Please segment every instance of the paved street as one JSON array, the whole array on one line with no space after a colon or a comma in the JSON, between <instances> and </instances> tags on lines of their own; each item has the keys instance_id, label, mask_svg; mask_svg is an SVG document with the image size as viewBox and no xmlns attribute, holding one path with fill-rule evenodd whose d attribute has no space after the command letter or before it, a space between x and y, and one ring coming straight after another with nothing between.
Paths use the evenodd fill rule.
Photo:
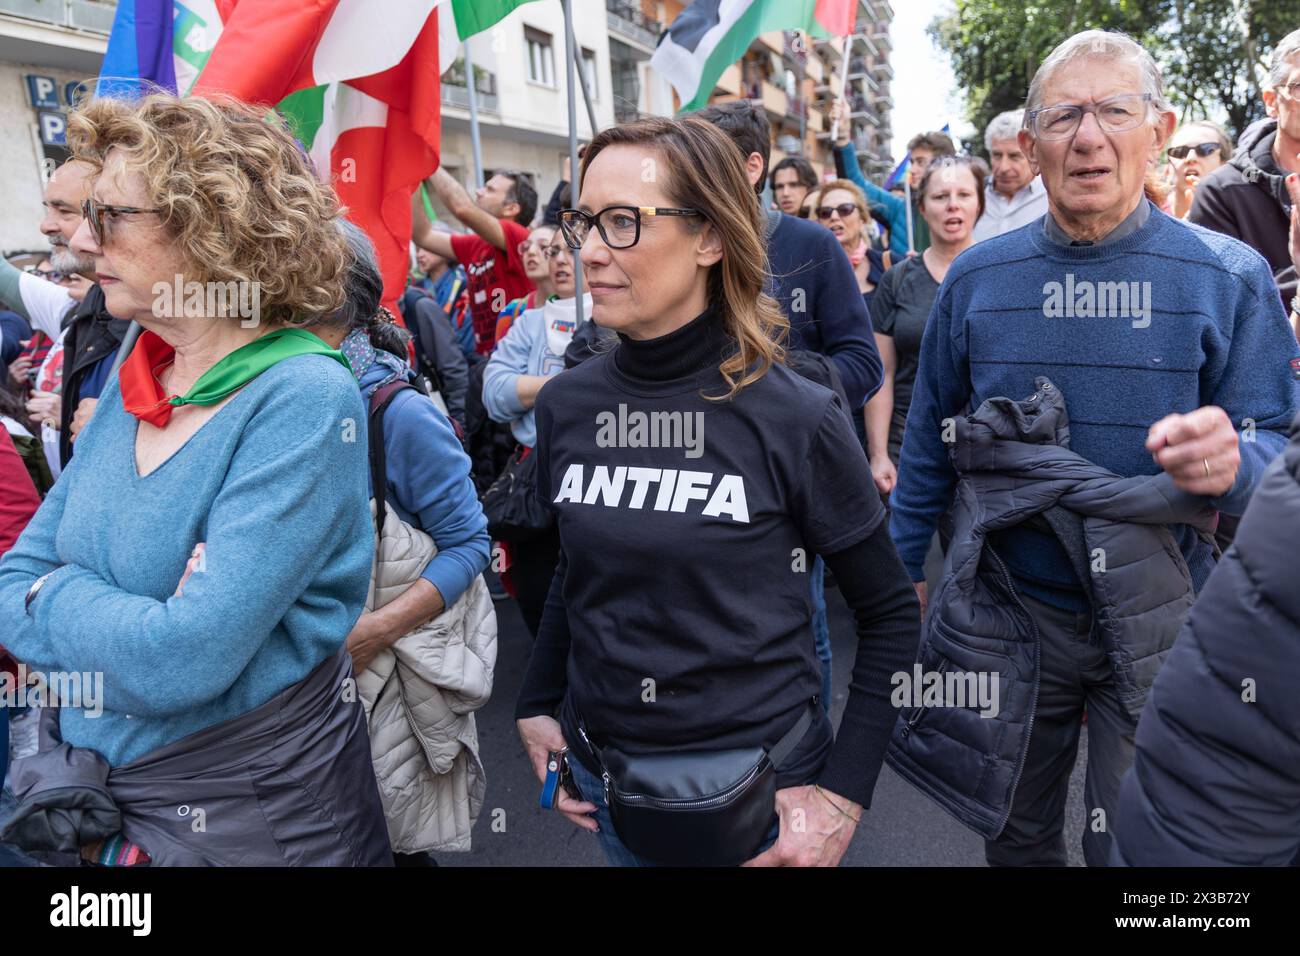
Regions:
<instances>
[{"instance_id":1,"label":"paved street","mask_svg":"<svg viewBox=\"0 0 1300 956\"><path fill-rule=\"evenodd\" d=\"M500 631L493 701L478 715L478 729L488 776L487 798L473 835L474 850L467 854L442 854L437 857L441 865L528 866L576 866L604 864L596 839L536 805L539 788L514 729L513 703L523 675L530 640L513 600L496 604ZM844 861L847 866L984 866L982 839L967 830L885 767L878 783L872 808L867 812ZM827 592L836 669L833 717L837 723L845 701L855 642L852 616L836 590ZM1084 820L1081 758L1071 784L1067 828L1071 865L1083 865L1079 842ZM500 819L504 810L504 832L492 832L493 815ZM1086 753L1086 726L1079 746Z\"/></svg>"}]
</instances>

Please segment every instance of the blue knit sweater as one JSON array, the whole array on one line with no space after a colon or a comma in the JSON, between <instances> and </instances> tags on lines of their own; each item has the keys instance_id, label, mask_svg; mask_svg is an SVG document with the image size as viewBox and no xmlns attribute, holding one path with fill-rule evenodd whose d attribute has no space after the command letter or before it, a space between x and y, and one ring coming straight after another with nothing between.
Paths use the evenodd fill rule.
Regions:
<instances>
[{"instance_id":1,"label":"blue knit sweater","mask_svg":"<svg viewBox=\"0 0 1300 956\"><path fill-rule=\"evenodd\" d=\"M1229 514L1240 516L1264 467L1285 447L1287 429L1300 397L1290 362L1298 352L1266 263L1253 249L1232 238L1175 220L1152 207L1147 223L1133 234L1102 246L1064 246L1049 240L1041 220L972 247L956 258L942 286L925 331L892 503L891 532L914 581L923 579L922 564L937 520L950 504L956 479L943 438L943 421L994 397L1025 398L1034 391L1034 376L1047 375L1064 394L1070 414L1070 447L1083 457L1122 476L1158 474L1159 469L1144 446L1150 425L1166 415L1213 404L1223 408L1238 429L1242 463L1232 490L1211 504ZM1031 582L1077 582L1063 550L1050 538L1027 531L1013 536L1005 558L1015 575ZM1212 567L1211 552L1189 528L1175 528L1198 590ZM1122 291L1111 283L1130 283L1127 315L1087 316L1123 303Z\"/></svg>"},{"instance_id":2,"label":"blue knit sweater","mask_svg":"<svg viewBox=\"0 0 1300 956\"><path fill-rule=\"evenodd\" d=\"M15 546L0 563L0 641L31 669L103 674L103 714L65 707L60 715L64 738L72 745L93 748L117 767L195 731L247 712L301 679L342 645L365 604L374 539L368 508L365 415L356 382L342 364L310 354L283 360L245 386L168 459L145 477L137 475L134 453L136 420L124 411L116 376L111 379L88 426L77 439L77 454ZM195 544L206 541L205 565L191 576L181 597L172 596ZM34 579L53 571L26 614L23 601Z\"/></svg>"}]
</instances>

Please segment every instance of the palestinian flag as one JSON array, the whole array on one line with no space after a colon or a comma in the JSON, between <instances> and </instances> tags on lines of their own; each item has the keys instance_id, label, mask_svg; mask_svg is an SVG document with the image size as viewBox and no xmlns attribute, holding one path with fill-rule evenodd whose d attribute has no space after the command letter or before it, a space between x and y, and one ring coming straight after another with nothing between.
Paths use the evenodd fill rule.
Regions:
<instances>
[{"instance_id":1,"label":"palestinian flag","mask_svg":"<svg viewBox=\"0 0 1300 956\"><path fill-rule=\"evenodd\" d=\"M740 60L755 38L767 31L801 29L818 39L850 35L853 30L857 0L696 0L680 12L661 39L651 62L652 67L667 78L677 91L683 112L700 108L706 104L719 78L727 67Z\"/></svg>"}]
</instances>

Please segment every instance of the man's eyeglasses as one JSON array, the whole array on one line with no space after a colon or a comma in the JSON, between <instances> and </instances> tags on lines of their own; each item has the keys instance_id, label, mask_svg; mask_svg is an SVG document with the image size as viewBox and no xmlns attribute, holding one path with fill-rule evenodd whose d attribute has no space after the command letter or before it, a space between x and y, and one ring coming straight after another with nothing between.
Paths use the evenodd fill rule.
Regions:
<instances>
[{"instance_id":1,"label":"man's eyeglasses","mask_svg":"<svg viewBox=\"0 0 1300 956\"><path fill-rule=\"evenodd\" d=\"M591 214L575 209L564 209L559 214L559 223L564 240L571 249L577 250L581 248L594 224L607 246L616 249L630 248L639 242L643 217L669 216L701 216L698 211L684 208L614 205Z\"/></svg>"},{"instance_id":2,"label":"man's eyeglasses","mask_svg":"<svg viewBox=\"0 0 1300 956\"><path fill-rule=\"evenodd\" d=\"M1206 142L1201 144L1170 147L1167 151L1169 156L1181 160L1188 156L1189 152L1194 150L1199 157L1206 157L1221 150L1221 144L1214 142Z\"/></svg>"},{"instance_id":3,"label":"man's eyeglasses","mask_svg":"<svg viewBox=\"0 0 1300 956\"><path fill-rule=\"evenodd\" d=\"M1300 99L1300 81L1278 85L1274 90L1281 91L1285 91L1290 99Z\"/></svg>"},{"instance_id":4,"label":"man's eyeglasses","mask_svg":"<svg viewBox=\"0 0 1300 956\"><path fill-rule=\"evenodd\" d=\"M853 203L842 203L835 206L820 206L817 210L817 215L819 219L824 221L829 220L834 213L838 213L841 219L847 219L851 214L857 210L857 206Z\"/></svg>"},{"instance_id":5,"label":"man's eyeglasses","mask_svg":"<svg viewBox=\"0 0 1300 956\"><path fill-rule=\"evenodd\" d=\"M1093 112L1101 129L1108 132L1122 132L1136 128L1142 123L1152 94L1127 94L1113 97L1093 105L1061 105L1037 109L1029 112L1029 124L1035 138L1047 141L1069 139L1078 130L1084 114Z\"/></svg>"},{"instance_id":6,"label":"man's eyeglasses","mask_svg":"<svg viewBox=\"0 0 1300 956\"><path fill-rule=\"evenodd\" d=\"M81 206L82 215L89 225L92 236L97 245L103 245L107 234L105 224L105 215L111 215L157 213L164 212L159 208L145 208L106 204L101 204L92 199L85 199Z\"/></svg>"}]
</instances>

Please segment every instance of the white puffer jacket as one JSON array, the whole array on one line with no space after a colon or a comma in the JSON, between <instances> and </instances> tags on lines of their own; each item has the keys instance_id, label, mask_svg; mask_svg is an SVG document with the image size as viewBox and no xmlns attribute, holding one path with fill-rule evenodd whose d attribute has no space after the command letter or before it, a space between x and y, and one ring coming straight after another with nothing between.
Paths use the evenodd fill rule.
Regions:
<instances>
[{"instance_id":1,"label":"white puffer jacket","mask_svg":"<svg viewBox=\"0 0 1300 956\"><path fill-rule=\"evenodd\" d=\"M470 832L483 803L486 785L473 713L489 700L496 655L497 621L483 577L477 576L464 594L438 617L399 639L392 647L379 653L366 671L357 678L357 687L368 717L373 764L385 810L392 850L402 853L470 850ZM386 516L377 564L373 567L366 612L390 603L415 582L438 550L430 536L400 519L390 507Z\"/></svg>"}]
</instances>

